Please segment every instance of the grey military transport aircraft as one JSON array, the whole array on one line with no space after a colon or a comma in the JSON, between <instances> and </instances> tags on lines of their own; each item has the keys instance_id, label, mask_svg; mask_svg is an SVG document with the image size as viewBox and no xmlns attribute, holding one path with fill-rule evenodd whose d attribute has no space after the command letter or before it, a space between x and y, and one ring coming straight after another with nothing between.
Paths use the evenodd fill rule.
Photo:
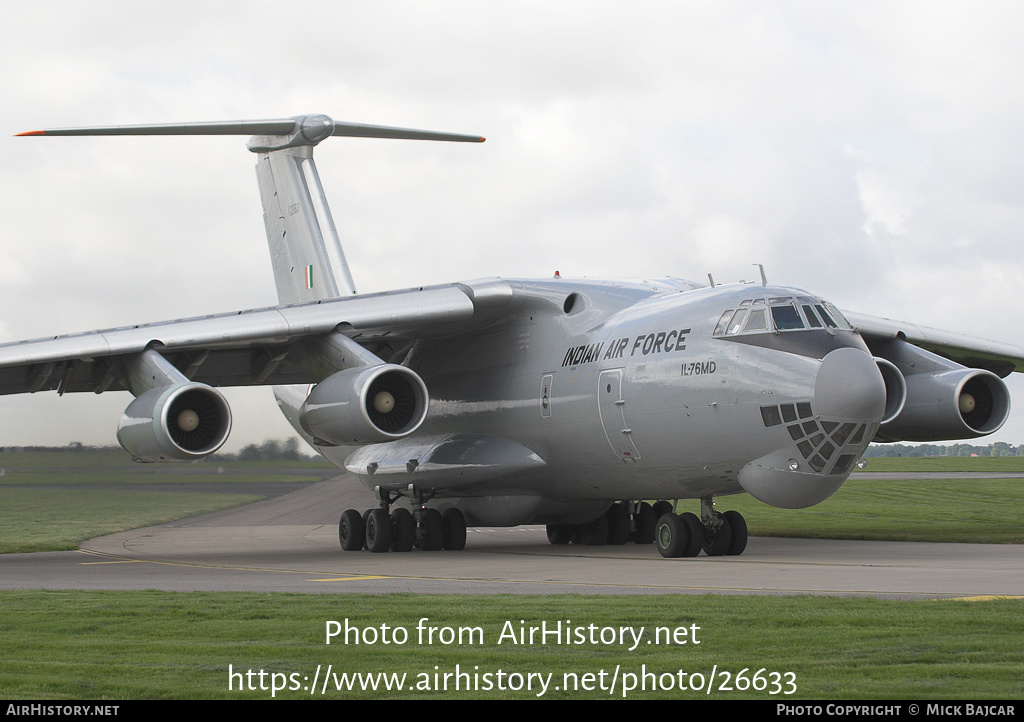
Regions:
<instances>
[{"instance_id":1,"label":"grey military transport aircraft","mask_svg":"<svg viewBox=\"0 0 1024 722\"><path fill-rule=\"evenodd\" d=\"M1000 428L1009 413L1009 396L1001 377L1024 369L1024 348L868 316L845 314L817 293L766 283L709 285L671 278L650 282L493 279L358 295L312 159L314 146L331 136L482 142L480 137L337 122L321 114L277 120L62 129L23 133L36 136L213 134L250 136L280 306L0 345L0 393L129 391L134 396L116 430L119 443L138 461L189 461L211 455L226 441L232 414L217 386L272 385L280 408L298 433L315 449L377 494L378 507L344 511L338 537L344 550L463 549L469 526L545 525L552 544L654 544L665 557L741 554L747 543L747 524L737 511L717 512L714 499L745 492L775 507L802 508L823 501L843 484L871 441L929 441L983 436ZM699 500L699 514L678 511L680 500Z\"/></svg>"}]
</instances>

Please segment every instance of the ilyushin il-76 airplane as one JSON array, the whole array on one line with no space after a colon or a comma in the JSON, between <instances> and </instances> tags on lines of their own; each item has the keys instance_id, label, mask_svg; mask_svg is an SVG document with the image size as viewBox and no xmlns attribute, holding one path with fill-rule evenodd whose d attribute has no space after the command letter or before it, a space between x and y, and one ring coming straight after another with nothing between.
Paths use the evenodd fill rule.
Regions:
<instances>
[{"instance_id":1,"label":"ilyushin il-76 airplane","mask_svg":"<svg viewBox=\"0 0 1024 722\"><path fill-rule=\"evenodd\" d=\"M312 148L330 136L482 142L480 137L337 122L321 114L276 120L62 129L24 133L36 136L213 134L250 136L247 146L255 155L266 230L280 306L0 345L0 393L129 391L134 397L121 418L116 438L138 461L190 461L212 455L228 439L232 415L219 386L271 385L283 414L306 442L375 493L380 503L370 510L345 510L338 525L342 548L375 552L465 548L467 526L545 525L552 544L655 544L664 557L741 554L747 545L747 523L737 511L717 511L714 499L745 492L774 507L801 508L819 503L842 486L871 441L930 441L984 436L1000 428L1009 413L1009 392L1000 378L1024 369L1024 348L868 316L844 313L815 292L767 284L705 284L670 278L651 282L495 279L358 295L314 164ZM680 511L682 500L694 500L693 511Z\"/></svg>"}]
</instances>

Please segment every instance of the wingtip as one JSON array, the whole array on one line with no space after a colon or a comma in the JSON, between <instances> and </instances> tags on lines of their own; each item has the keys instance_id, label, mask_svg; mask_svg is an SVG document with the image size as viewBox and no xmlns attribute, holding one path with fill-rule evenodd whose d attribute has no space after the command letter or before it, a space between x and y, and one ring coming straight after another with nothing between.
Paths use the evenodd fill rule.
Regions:
<instances>
[{"instance_id":1,"label":"wingtip","mask_svg":"<svg viewBox=\"0 0 1024 722\"><path fill-rule=\"evenodd\" d=\"M36 131L31 131L14 134L16 135L13 137L30 136L41 136L46 135L46 130L34 130Z\"/></svg>"}]
</instances>

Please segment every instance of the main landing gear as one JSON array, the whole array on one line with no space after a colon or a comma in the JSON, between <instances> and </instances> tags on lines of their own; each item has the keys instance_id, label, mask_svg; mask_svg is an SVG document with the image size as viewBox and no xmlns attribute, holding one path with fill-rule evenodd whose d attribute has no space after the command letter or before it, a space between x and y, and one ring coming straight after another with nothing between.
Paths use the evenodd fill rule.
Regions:
<instances>
[{"instance_id":1,"label":"main landing gear","mask_svg":"<svg viewBox=\"0 0 1024 722\"><path fill-rule=\"evenodd\" d=\"M612 505L605 514L590 522L583 524L553 524L546 527L549 542L553 544L568 544L572 542L591 546L600 545L621 545L631 541L637 544L652 544L655 540L655 529L657 518L656 509L646 502L623 501Z\"/></svg>"},{"instance_id":2,"label":"main landing gear","mask_svg":"<svg viewBox=\"0 0 1024 722\"><path fill-rule=\"evenodd\" d=\"M384 552L388 551L407 552L415 546L425 551L450 550L462 550L466 545L466 523L462 512L455 508L447 508L443 514L436 509L425 507L430 498L413 488L412 510L399 506L389 513L389 508L403 495L378 488L380 506L366 511L362 514L353 509L346 510L339 520L339 541L344 551L357 551L365 548L372 552Z\"/></svg>"},{"instance_id":3,"label":"main landing gear","mask_svg":"<svg viewBox=\"0 0 1024 722\"><path fill-rule=\"evenodd\" d=\"M631 541L637 544L656 544L663 557L696 557L702 549L708 556L739 555L744 551L747 543L747 528L745 520L739 512L733 511L723 513L715 512L711 497L701 498L701 519L692 513L674 514L674 505L667 501L659 501L653 505L646 502L625 501L614 504L606 513L589 523L577 525L559 524L547 525L547 535L550 543L558 545L573 543L589 545L619 545Z\"/></svg>"}]
</instances>

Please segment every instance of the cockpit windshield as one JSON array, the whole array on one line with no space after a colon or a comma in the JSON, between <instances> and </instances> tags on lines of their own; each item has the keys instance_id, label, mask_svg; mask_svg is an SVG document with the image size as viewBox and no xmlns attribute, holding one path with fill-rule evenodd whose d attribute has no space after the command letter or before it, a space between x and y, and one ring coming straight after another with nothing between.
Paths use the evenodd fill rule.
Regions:
<instances>
[{"instance_id":1,"label":"cockpit windshield","mask_svg":"<svg viewBox=\"0 0 1024 722\"><path fill-rule=\"evenodd\" d=\"M748 299L741 302L739 308L726 310L722 315L714 331L714 336L731 336L743 333L762 333L766 331L781 332L816 329L829 329L852 330L852 326L833 305L823 300L807 297L780 297L765 299Z\"/></svg>"}]
</instances>

